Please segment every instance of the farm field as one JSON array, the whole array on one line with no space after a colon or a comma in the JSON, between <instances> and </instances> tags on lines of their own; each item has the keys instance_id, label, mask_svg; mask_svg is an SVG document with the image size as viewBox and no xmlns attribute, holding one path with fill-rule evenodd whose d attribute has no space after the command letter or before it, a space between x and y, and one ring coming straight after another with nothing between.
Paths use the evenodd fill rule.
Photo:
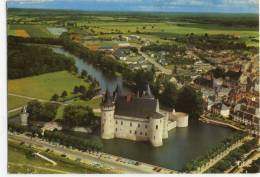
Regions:
<instances>
[{"instance_id":1,"label":"farm field","mask_svg":"<svg viewBox=\"0 0 260 177\"><path fill-rule=\"evenodd\" d=\"M47 27L43 25L9 25L8 28L8 35L22 36L27 34L28 36L26 37L56 37L52 33L48 31ZM22 33L24 34L21 34Z\"/></svg>"},{"instance_id":2,"label":"farm field","mask_svg":"<svg viewBox=\"0 0 260 177\"><path fill-rule=\"evenodd\" d=\"M93 173L92 171L79 165L78 162L74 162L70 160L63 158L53 154L48 153L40 153L43 154L57 163L55 166L48 162L36 156L33 156L35 157L29 155L29 149L23 145L18 145L14 143L10 142L8 144L8 172L11 173L31 173L46 174L67 173Z\"/></svg>"},{"instance_id":3,"label":"farm field","mask_svg":"<svg viewBox=\"0 0 260 177\"><path fill-rule=\"evenodd\" d=\"M45 99L50 100L53 95L55 93L59 95L65 90L67 91L69 97L75 85L76 86L83 85L87 88L89 84L77 76L72 74L67 71L58 71L60 72L56 72L44 74L37 76L28 77L20 79L10 80L8 80L8 93L11 93L30 97L34 97L40 99Z\"/></svg>"}]
</instances>

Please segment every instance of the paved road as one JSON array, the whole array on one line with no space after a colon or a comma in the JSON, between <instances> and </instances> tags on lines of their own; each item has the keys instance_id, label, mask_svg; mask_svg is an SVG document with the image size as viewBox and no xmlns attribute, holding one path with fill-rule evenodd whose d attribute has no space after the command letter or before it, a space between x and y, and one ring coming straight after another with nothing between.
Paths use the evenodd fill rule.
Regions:
<instances>
[{"instance_id":1,"label":"paved road","mask_svg":"<svg viewBox=\"0 0 260 177\"><path fill-rule=\"evenodd\" d=\"M138 48L139 55L140 53L145 59L151 63L162 72L167 75L171 75L172 73L172 71L163 67L163 66L158 63L152 58L148 56L148 55L143 52L142 52L140 48Z\"/></svg>"},{"instance_id":2,"label":"paved road","mask_svg":"<svg viewBox=\"0 0 260 177\"><path fill-rule=\"evenodd\" d=\"M56 145L51 144L45 141L41 141L40 139L34 138L32 139L23 135L10 135L9 133L8 138L14 140L22 141L26 143L30 144L47 149L48 148L54 150L54 152L61 154L67 154L67 158L68 157L72 159L81 159L87 163L92 163L90 164L96 163L100 163L104 165L105 167L109 167L117 171L121 171L123 173L152 173L153 171L141 168L140 169L136 166L135 165L121 164L122 163L112 161L108 159L101 159L92 155L88 153L70 149L62 146Z\"/></svg>"}]
</instances>

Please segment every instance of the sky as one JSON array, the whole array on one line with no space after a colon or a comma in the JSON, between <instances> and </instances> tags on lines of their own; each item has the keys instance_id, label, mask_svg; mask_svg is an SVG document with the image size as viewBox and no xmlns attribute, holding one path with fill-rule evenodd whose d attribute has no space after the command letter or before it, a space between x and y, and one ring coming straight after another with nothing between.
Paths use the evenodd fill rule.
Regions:
<instances>
[{"instance_id":1,"label":"sky","mask_svg":"<svg viewBox=\"0 0 260 177\"><path fill-rule=\"evenodd\" d=\"M7 0L7 4L8 8L29 8L52 9L68 9L75 10L98 11L133 11L156 12L208 12L231 13L258 13L259 1L257 0Z\"/></svg>"}]
</instances>

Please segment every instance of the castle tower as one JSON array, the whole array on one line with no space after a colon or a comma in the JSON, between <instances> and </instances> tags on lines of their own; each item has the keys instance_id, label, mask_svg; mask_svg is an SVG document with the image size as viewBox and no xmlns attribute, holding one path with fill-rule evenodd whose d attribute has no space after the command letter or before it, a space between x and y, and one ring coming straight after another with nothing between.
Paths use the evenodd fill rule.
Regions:
<instances>
[{"instance_id":1,"label":"castle tower","mask_svg":"<svg viewBox=\"0 0 260 177\"><path fill-rule=\"evenodd\" d=\"M108 90L106 90L106 92L103 98L101 108L101 114L102 112L101 119L101 137L104 139L112 139L114 138L115 130L114 117L115 105L113 101L113 99L110 94Z\"/></svg>"},{"instance_id":2,"label":"castle tower","mask_svg":"<svg viewBox=\"0 0 260 177\"><path fill-rule=\"evenodd\" d=\"M150 118L149 121L149 137L150 141L153 146L158 147L163 145L162 138L163 140L163 119L161 118Z\"/></svg>"},{"instance_id":3,"label":"castle tower","mask_svg":"<svg viewBox=\"0 0 260 177\"><path fill-rule=\"evenodd\" d=\"M22 127L23 126L28 126L28 119L29 115L26 110L26 106L24 106L20 115L20 119Z\"/></svg>"}]
</instances>

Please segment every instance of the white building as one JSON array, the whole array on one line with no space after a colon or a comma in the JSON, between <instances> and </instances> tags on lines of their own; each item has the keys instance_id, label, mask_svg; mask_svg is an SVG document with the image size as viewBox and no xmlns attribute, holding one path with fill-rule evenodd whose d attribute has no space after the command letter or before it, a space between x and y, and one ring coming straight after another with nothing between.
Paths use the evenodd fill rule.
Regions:
<instances>
[{"instance_id":1,"label":"white building","mask_svg":"<svg viewBox=\"0 0 260 177\"><path fill-rule=\"evenodd\" d=\"M101 138L106 139L121 138L136 141L150 141L153 146L163 146L163 139L168 139L168 131L176 127L188 127L188 115L184 113L166 112L161 112L159 108L159 103L158 99L155 99L150 90L149 84L145 93L142 97L129 95L125 96L122 96L118 88L117 88L112 97L108 91L106 93L103 99L102 103L101 130Z\"/></svg>"},{"instance_id":2,"label":"white building","mask_svg":"<svg viewBox=\"0 0 260 177\"><path fill-rule=\"evenodd\" d=\"M24 106L20 115L20 121L22 126L27 126L28 125L28 121L29 113L28 115L26 108L27 110L26 106Z\"/></svg>"}]
</instances>

